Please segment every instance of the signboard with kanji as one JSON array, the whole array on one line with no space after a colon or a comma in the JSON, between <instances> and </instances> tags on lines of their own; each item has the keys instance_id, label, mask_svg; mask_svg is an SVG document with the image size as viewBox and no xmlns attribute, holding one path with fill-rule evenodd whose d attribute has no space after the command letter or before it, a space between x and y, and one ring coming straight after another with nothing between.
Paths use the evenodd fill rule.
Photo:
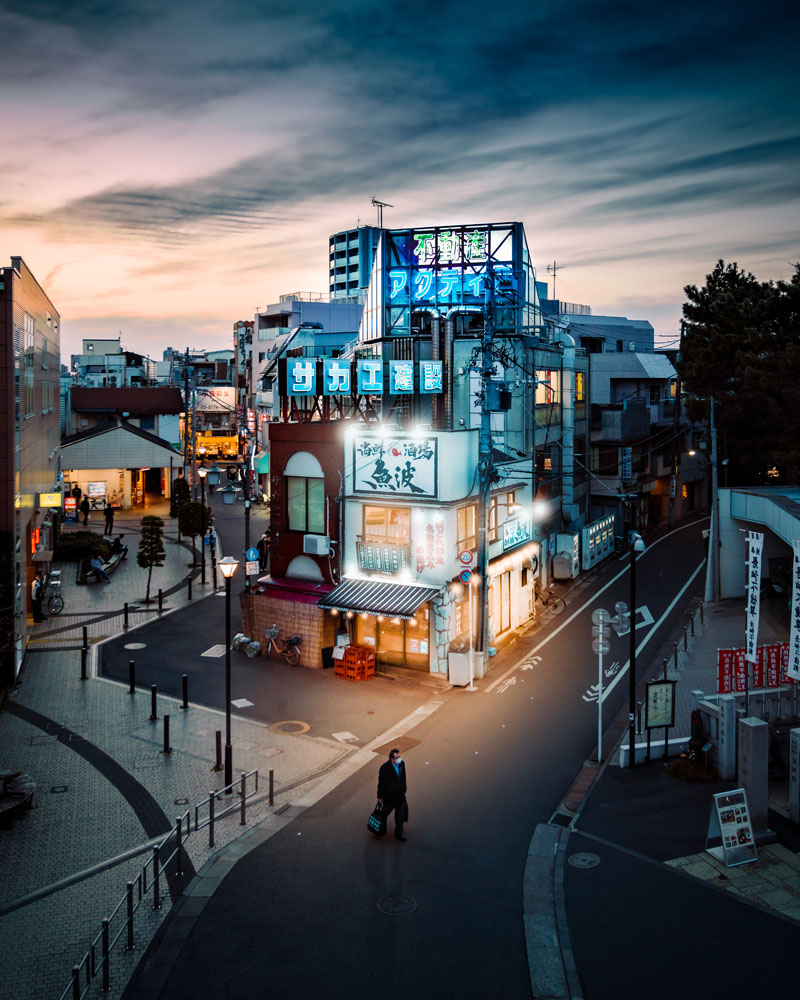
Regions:
<instances>
[{"instance_id":1,"label":"signboard with kanji","mask_svg":"<svg viewBox=\"0 0 800 1000\"><path fill-rule=\"evenodd\" d=\"M660 728L673 728L675 723L675 691L676 681L672 680L653 681L647 684L645 723L647 729Z\"/></svg>"},{"instance_id":2,"label":"signboard with kanji","mask_svg":"<svg viewBox=\"0 0 800 1000\"><path fill-rule=\"evenodd\" d=\"M354 493L389 496L410 496L436 498L438 493L438 442L435 437L429 438L406 437L380 438L368 436L358 436L354 439L352 456L353 488Z\"/></svg>"},{"instance_id":3,"label":"signboard with kanji","mask_svg":"<svg viewBox=\"0 0 800 1000\"><path fill-rule=\"evenodd\" d=\"M745 692L748 688L752 689L774 688L795 682L788 672L789 658L789 643L773 643L757 647L755 663L747 664L745 648L718 650L718 672L717 693L722 694ZM750 674L748 686L747 671L749 667Z\"/></svg>"}]
</instances>

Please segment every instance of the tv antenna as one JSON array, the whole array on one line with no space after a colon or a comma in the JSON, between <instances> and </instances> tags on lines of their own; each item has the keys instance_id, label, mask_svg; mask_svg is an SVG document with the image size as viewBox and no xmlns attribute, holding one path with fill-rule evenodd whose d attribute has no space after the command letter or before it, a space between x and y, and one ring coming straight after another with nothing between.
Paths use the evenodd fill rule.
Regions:
<instances>
[{"instance_id":1,"label":"tv antenna","mask_svg":"<svg viewBox=\"0 0 800 1000\"><path fill-rule=\"evenodd\" d=\"M557 271L563 268L565 265L558 265L555 259L552 264L547 266L547 272L553 275L553 292L552 299L555 300L556 298L556 279Z\"/></svg>"},{"instance_id":2,"label":"tv antenna","mask_svg":"<svg viewBox=\"0 0 800 1000\"><path fill-rule=\"evenodd\" d=\"M380 201L373 196L372 203L377 209L378 217L378 228L383 229L383 209L386 207L394 207L393 205Z\"/></svg>"}]
</instances>

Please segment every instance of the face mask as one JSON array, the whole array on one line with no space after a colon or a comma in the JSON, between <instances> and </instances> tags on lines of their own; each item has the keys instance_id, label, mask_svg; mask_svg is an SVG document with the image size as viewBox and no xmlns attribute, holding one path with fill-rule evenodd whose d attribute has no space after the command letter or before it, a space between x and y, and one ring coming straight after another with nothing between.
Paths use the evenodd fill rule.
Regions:
<instances>
[{"instance_id":1,"label":"face mask","mask_svg":"<svg viewBox=\"0 0 800 1000\"><path fill-rule=\"evenodd\" d=\"M394 764L399 766L402 762L401 756L394 759Z\"/></svg>"}]
</instances>

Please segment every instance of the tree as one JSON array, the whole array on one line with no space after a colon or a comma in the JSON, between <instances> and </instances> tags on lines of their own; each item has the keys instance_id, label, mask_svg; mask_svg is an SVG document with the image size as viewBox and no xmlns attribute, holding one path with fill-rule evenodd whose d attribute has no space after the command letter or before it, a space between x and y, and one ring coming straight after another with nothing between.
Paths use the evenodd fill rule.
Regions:
<instances>
[{"instance_id":1,"label":"tree","mask_svg":"<svg viewBox=\"0 0 800 1000\"><path fill-rule=\"evenodd\" d=\"M181 506L178 513L178 526L181 533L192 537L193 553L193 567L197 565L195 545L195 538L199 535L203 536L211 523L211 512L208 507L194 501L189 501ZM203 511L206 515L203 520Z\"/></svg>"},{"instance_id":2,"label":"tree","mask_svg":"<svg viewBox=\"0 0 800 1000\"><path fill-rule=\"evenodd\" d=\"M796 482L800 466L800 347L798 343L798 321L800 317L800 271L797 267L791 282L761 282L734 263L719 261L701 289L694 285L684 287L688 300L683 307L685 322L678 370L687 391L699 397L687 406L688 417L696 420L707 415L711 397L715 400L717 425L729 463L730 485L756 485L768 482Z\"/></svg>"},{"instance_id":3,"label":"tree","mask_svg":"<svg viewBox=\"0 0 800 1000\"><path fill-rule=\"evenodd\" d=\"M184 475L180 475L173 480L170 501L170 517L177 517L180 507L191 499L191 494L189 485Z\"/></svg>"},{"instance_id":4,"label":"tree","mask_svg":"<svg viewBox=\"0 0 800 1000\"><path fill-rule=\"evenodd\" d=\"M147 589L145 603L149 603L150 585L153 566L163 566L166 553L163 542L163 529L164 523L161 518L153 515L146 515L141 522L141 535L137 555L137 564L141 567L148 570Z\"/></svg>"}]
</instances>

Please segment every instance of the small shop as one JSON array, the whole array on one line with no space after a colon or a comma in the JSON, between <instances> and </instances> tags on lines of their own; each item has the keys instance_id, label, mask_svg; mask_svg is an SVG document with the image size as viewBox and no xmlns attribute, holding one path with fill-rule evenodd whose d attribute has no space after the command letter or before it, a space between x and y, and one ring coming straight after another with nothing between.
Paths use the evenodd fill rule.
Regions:
<instances>
[{"instance_id":1,"label":"small shop","mask_svg":"<svg viewBox=\"0 0 800 1000\"><path fill-rule=\"evenodd\" d=\"M533 612L534 579L538 570L540 550L539 543L529 543L491 561L488 570L489 588L488 601L491 636L499 639L526 622Z\"/></svg>"},{"instance_id":2,"label":"small shop","mask_svg":"<svg viewBox=\"0 0 800 1000\"><path fill-rule=\"evenodd\" d=\"M346 579L317 603L335 618L340 617L341 623L347 630L353 644L374 647L377 663L386 667L396 666L426 671L430 671L433 621L433 613L430 602L439 594L439 588L412 584L403 584L375 579Z\"/></svg>"}]
</instances>

